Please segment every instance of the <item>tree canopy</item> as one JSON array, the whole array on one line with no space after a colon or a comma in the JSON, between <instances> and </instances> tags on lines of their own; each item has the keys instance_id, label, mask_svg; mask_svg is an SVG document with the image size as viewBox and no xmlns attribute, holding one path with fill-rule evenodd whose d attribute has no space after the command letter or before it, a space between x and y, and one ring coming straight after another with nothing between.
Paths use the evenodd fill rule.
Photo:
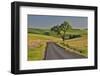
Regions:
<instances>
[{"instance_id":1,"label":"tree canopy","mask_svg":"<svg viewBox=\"0 0 100 76\"><path fill-rule=\"evenodd\" d=\"M63 42L65 39L65 38L67 30L71 30L72 28L72 26L66 21L62 22L64 23L58 25L58 24L52 27L51 30L52 31L53 31L62 38Z\"/></svg>"}]
</instances>

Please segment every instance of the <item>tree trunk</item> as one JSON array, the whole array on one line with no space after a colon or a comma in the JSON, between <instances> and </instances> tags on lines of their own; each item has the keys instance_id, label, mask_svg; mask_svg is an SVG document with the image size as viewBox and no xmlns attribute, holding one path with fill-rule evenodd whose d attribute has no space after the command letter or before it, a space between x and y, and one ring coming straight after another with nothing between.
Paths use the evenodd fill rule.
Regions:
<instances>
[{"instance_id":1,"label":"tree trunk","mask_svg":"<svg viewBox=\"0 0 100 76\"><path fill-rule=\"evenodd\" d=\"M65 42L65 38L63 37L62 36L63 43L65 47L65 43L63 42Z\"/></svg>"}]
</instances>

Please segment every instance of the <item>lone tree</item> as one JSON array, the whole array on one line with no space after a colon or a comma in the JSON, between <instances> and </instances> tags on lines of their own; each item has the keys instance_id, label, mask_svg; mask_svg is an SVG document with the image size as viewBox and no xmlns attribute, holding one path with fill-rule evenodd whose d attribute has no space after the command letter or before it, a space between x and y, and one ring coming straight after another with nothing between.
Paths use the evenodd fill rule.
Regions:
<instances>
[{"instance_id":1,"label":"lone tree","mask_svg":"<svg viewBox=\"0 0 100 76\"><path fill-rule=\"evenodd\" d=\"M72 29L71 25L66 21L65 20L62 24L54 26L51 28L51 31L55 32L58 36L62 38L64 44L66 33L67 31Z\"/></svg>"}]
</instances>

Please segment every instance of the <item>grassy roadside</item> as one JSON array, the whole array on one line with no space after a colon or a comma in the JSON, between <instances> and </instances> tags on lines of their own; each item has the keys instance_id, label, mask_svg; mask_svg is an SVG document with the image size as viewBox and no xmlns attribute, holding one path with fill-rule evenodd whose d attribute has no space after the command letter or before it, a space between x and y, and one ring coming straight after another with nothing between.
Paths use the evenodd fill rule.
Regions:
<instances>
[{"instance_id":1,"label":"grassy roadside","mask_svg":"<svg viewBox=\"0 0 100 76\"><path fill-rule=\"evenodd\" d=\"M67 40L65 42L65 44L64 44L60 41L57 43L58 45L66 49L68 49L72 51L70 52L74 52L78 54L82 55L86 57L88 56L88 52L87 49L88 51L87 46L87 36L85 35L79 38Z\"/></svg>"},{"instance_id":2,"label":"grassy roadside","mask_svg":"<svg viewBox=\"0 0 100 76\"><path fill-rule=\"evenodd\" d=\"M39 60L43 60L45 55L43 54L45 54L46 46L47 42L52 41L56 42L59 41L59 38L54 37L50 36L41 35L37 34L30 34L29 32L28 37L28 61Z\"/></svg>"},{"instance_id":3,"label":"grassy roadside","mask_svg":"<svg viewBox=\"0 0 100 76\"><path fill-rule=\"evenodd\" d=\"M28 59L29 61L34 60L42 60L44 57L45 49L46 45L44 44L39 45L38 47L32 48L28 48L29 52L28 50Z\"/></svg>"},{"instance_id":4,"label":"grassy roadside","mask_svg":"<svg viewBox=\"0 0 100 76\"><path fill-rule=\"evenodd\" d=\"M56 43L60 46L66 49L68 49L72 52L74 52L80 55L82 55L86 57L88 56L88 52L87 49L88 51L87 46L88 48L87 43L87 35L85 35L79 38L69 39L70 40L65 40L65 45L63 45L61 38L53 37L54 36L49 36L37 34L28 33L28 61L41 60L43 60L45 55L43 54L45 54L46 44L46 43L50 41L51 43L51 41Z\"/></svg>"}]
</instances>

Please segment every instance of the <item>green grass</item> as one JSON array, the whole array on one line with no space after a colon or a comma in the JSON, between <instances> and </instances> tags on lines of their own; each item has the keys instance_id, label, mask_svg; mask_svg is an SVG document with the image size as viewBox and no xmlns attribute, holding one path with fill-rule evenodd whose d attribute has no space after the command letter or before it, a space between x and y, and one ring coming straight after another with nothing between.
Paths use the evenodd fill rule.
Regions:
<instances>
[{"instance_id":1,"label":"green grass","mask_svg":"<svg viewBox=\"0 0 100 76\"><path fill-rule=\"evenodd\" d=\"M71 29L73 30L69 30L67 33L67 34L80 35L86 35L87 34L87 30L85 29Z\"/></svg>"},{"instance_id":2,"label":"green grass","mask_svg":"<svg viewBox=\"0 0 100 76\"><path fill-rule=\"evenodd\" d=\"M43 60L45 51L45 45L40 45L40 46L33 48L28 48L28 59L29 61L34 60Z\"/></svg>"},{"instance_id":3,"label":"green grass","mask_svg":"<svg viewBox=\"0 0 100 76\"><path fill-rule=\"evenodd\" d=\"M49 32L51 30L47 29L43 29L33 28L28 28L28 33L39 34L44 34L44 32Z\"/></svg>"},{"instance_id":4,"label":"green grass","mask_svg":"<svg viewBox=\"0 0 100 76\"><path fill-rule=\"evenodd\" d=\"M47 34L45 33L49 33L46 35L51 36L58 37L56 34L56 33L50 31L50 29L45 29L33 28L28 28L28 33L36 34L45 35ZM87 30L85 29L71 29L73 30L68 30L66 34L75 35L83 35L87 34Z\"/></svg>"}]
</instances>

